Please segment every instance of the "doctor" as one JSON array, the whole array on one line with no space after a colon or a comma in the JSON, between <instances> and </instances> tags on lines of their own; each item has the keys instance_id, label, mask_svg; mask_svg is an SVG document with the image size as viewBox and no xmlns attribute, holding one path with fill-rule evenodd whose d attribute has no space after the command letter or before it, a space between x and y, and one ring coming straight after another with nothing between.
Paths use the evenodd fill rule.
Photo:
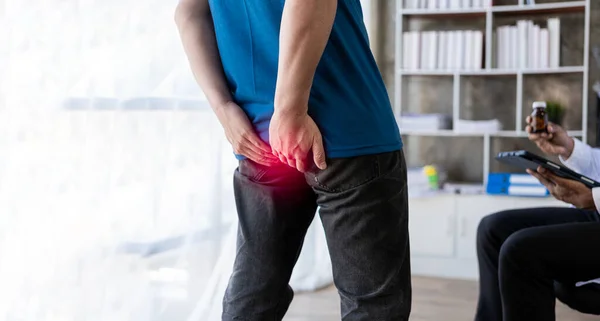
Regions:
<instances>
[{"instance_id":1,"label":"doctor","mask_svg":"<svg viewBox=\"0 0 600 321\"><path fill-rule=\"evenodd\" d=\"M584 313L600 315L600 284L600 280L590 281L600 278L600 195L600 188L590 189L578 182L561 178L543 169L528 172L545 185L556 199L572 204L573 208L541 208L510 210L490 215L482 220L478 229L477 244L480 278L480 294L475 321L555 321L555 303L557 298L572 308ZM531 126L526 127L530 138L545 154L558 156L566 166L593 179L600 180L600 149L595 149L568 135L561 127L551 124L548 128L549 134L531 134ZM529 117L526 122L532 123Z\"/></svg>"}]
</instances>

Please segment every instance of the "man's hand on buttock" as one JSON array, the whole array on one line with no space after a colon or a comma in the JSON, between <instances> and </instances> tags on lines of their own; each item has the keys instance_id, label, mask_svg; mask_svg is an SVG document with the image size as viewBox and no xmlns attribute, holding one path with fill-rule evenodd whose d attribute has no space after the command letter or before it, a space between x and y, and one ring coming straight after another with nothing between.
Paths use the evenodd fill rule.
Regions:
<instances>
[{"instance_id":1,"label":"man's hand on buttock","mask_svg":"<svg viewBox=\"0 0 600 321\"><path fill-rule=\"evenodd\" d=\"M309 162L312 161L321 169L326 169L325 155L321 133L313 119L305 112L284 111L276 109L271 121L269 130L271 147L274 155L283 163L287 164L301 172L306 172L309 167ZM312 151L313 160L307 159Z\"/></svg>"},{"instance_id":2,"label":"man's hand on buttock","mask_svg":"<svg viewBox=\"0 0 600 321\"><path fill-rule=\"evenodd\" d=\"M235 153L244 156L253 161L262 165L269 166L280 162L273 154L271 148L264 142L260 138L256 133L250 121L242 109L236 104L232 102L228 102L214 109L218 118L224 129L225 134L228 140L231 144Z\"/></svg>"}]
</instances>

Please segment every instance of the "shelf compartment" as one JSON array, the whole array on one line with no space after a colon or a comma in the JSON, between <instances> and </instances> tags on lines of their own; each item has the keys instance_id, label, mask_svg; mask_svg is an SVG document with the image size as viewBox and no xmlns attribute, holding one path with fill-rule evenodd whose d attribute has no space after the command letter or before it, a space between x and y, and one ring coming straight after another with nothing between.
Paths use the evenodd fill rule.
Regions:
<instances>
[{"instance_id":1,"label":"shelf compartment","mask_svg":"<svg viewBox=\"0 0 600 321\"><path fill-rule=\"evenodd\" d=\"M516 130L516 123L517 77L513 75L507 75L508 76L490 77L466 76L460 79L460 101L458 102L459 110L458 119L470 121L485 121L497 119L502 125L501 130L507 130L512 131Z\"/></svg>"},{"instance_id":2,"label":"shelf compartment","mask_svg":"<svg viewBox=\"0 0 600 321\"><path fill-rule=\"evenodd\" d=\"M541 75L537 74L524 76L523 81L522 120L522 131L526 127L525 118L531 114L533 102L538 100L547 101L555 101L561 103L566 109L566 113L563 122L563 126L569 130L580 130L584 128L582 123L583 103L583 86L582 77L578 74Z\"/></svg>"},{"instance_id":3,"label":"shelf compartment","mask_svg":"<svg viewBox=\"0 0 600 321\"><path fill-rule=\"evenodd\" d=\"M402 77L402 97L401 104L402 114L410 113L423 114L443 114L452 115L453 107L453 87L454 81L452 76L434 77L423 75L424 76ZM435 91L436 95L429 94Z\"/></svg>"},{"instance_id":4,"label":"shelf compartment","mask_svg":"<svg viewBox=\"0 0 600 321\"><path fill-rule=\"evenodd\" d=\"M484 140L480 137L471 137L467 136L455 137L433 136L429 137L425 136L405 136L403 138L405 154L408 167L415 167L422 166L426 164L432 164L440 166L447 172L449 181L473 183L479 183L483 181L483 158L481 152L472 152L483 150ZM465 157L465 155L473 155L473 157Z\"/></svg>"}]
</instances>

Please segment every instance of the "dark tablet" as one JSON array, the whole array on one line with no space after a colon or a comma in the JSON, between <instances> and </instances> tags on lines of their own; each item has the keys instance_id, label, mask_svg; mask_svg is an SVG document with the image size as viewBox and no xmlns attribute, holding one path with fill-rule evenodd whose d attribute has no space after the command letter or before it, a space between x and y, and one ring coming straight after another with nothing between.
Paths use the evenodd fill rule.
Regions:
<instances>
[{"instance_id":1,"label":"dark tablet","mask_svg":"<svg viewBox=\"0 0 600 321\"><path fill-rule=\"evenodd\" d=\"M590 188L600 187L600 183L593 180L585 176L573 171L565 166L561 165L529 152L523 150L519 151L502 152L497 155L496 160L519 168L535 170L540 166L541 166L551 171L558 176L569 179L575 180L582 183Z\"/></svg>"}]
</instances>

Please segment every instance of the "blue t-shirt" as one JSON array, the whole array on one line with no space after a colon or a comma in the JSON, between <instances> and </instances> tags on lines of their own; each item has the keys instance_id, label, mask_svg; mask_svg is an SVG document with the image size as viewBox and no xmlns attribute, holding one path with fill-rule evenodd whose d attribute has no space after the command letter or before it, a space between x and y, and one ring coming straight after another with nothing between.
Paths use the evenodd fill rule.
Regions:
<instances>
[{"instance_id":1,"label":"blue t-shirt","mask_svg":"<svg viewBox=\"0 0 600 321\"><path fill-rule=\"evenodd\" d=\"M395 151L402 148L402 142L384 82L372 54L359 0L339 0L337 12L331 35L316 72L309 100L308 112L321 131L327 156L331 158L349 157ZM274 98L278 67L280 27L285 0L209 0L220 55L229 86L235 100L247 114L261 138L268 143L269 125L274 109Z\"/></svg>"}]
</instances>

